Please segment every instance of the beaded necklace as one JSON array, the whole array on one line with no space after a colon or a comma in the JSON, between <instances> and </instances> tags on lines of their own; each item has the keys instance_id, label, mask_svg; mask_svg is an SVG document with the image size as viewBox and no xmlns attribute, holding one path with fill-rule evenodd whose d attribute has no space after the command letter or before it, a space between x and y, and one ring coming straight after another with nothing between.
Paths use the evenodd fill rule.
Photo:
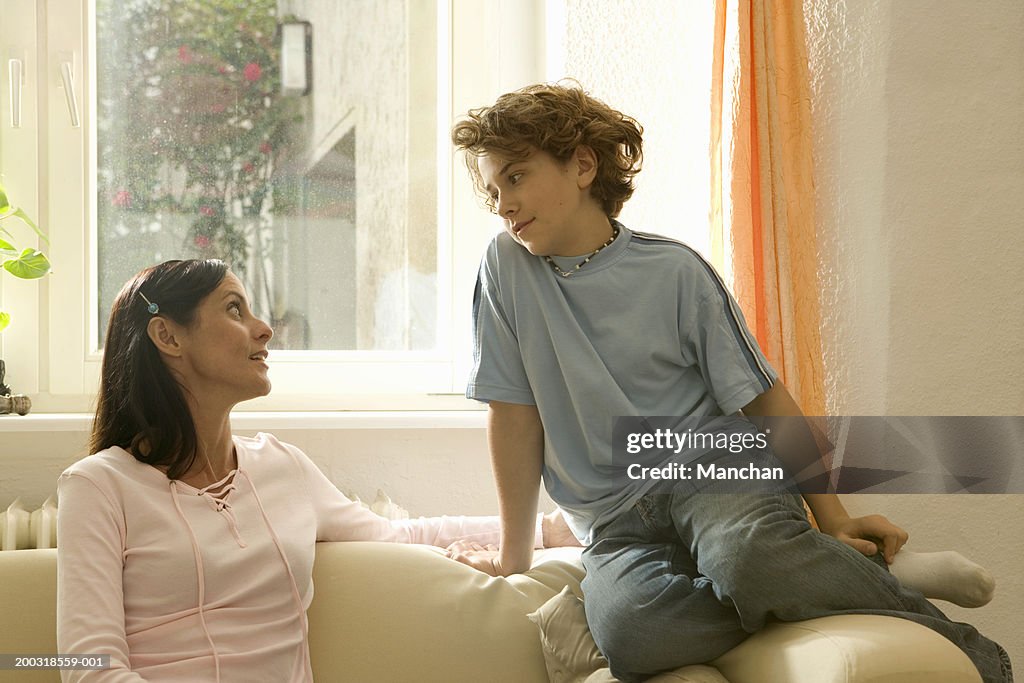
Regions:
<instances>
[{"instance_id":1,"label":"beaded necklace","mask_svg":"<svg viewBox=\"0 0 1024 683\"><path fill-rule=\"evenodd\" d=\"M616 239L619 234L619 228L613 225L613 231L612 235L608 240L578 263L574 267L567 271L559 267L550 256L545 256L545 260L549 263L557 274L564 278L566 278L574 274L595 257L602 250L610 245Z\"/></svg>"}]
</instances>

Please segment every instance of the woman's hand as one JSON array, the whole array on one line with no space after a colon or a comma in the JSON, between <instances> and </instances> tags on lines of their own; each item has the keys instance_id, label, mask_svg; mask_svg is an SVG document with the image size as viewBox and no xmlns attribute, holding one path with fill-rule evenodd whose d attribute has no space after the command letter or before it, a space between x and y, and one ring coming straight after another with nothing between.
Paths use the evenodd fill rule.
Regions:
<instances>
[{"instance_id":1,"label":"woman's hand","mask_svg":"<svg viewBox=\"0 0 1024 683\"><path fill-rule=\"evenodd\" d=\"M847 518L838 522L830 528L823 530L867 556L873 556L881 550L887 563L891 564L896 554L908 540L908 533L881 515L870 515L862 517Z\"/></svg>"},{"instance_id":2,"label":"woman's hand","mask_svg":"<svg viewBox=\"0 0 1024 683\"><path fill-rule=\"evenodd\" d=\"M581 545L578 540L568 526L560 510L556 509L554 512L544 515L542 521L543 548L547 548L567 546L571 546L580 547Z\"/></svg>"}]
</instances>

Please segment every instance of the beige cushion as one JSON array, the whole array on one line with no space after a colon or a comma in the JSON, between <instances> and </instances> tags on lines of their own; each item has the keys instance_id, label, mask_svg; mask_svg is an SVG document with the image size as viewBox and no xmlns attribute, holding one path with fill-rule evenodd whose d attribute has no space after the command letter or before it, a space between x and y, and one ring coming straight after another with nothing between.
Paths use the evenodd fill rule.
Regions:
<instances>
[{"instance_id":1,"label":"beige cushion","mask_svg":"<svg viewBox=\"0 0 1024 683\"><path fill-rule=\"evenodd\" d=\"M528 616L539 627L541 644L550 683L580 683L597 670L609 666L597 647L587 625L583 603L567 585L562 591Z\"/></svg>"},{"instance_id":2,"label":"beige cushion","mask_svg":"<svg viewBox=\"0 0 1024 683\"><path fill-rule=\"evenodd\" d=\"M673 671L660 674L648 680L647 683L731 683L716 668L706 665L691 665Z\"/></svg>"},{"instance_id":3,"label":"beige cushion","mask_svg":"<svg viewBox=\"0 0 1024 683\"><path fill-rule=\"evenodd\" d=\"M570 587L566 587L528 617L538 626L549 679L551 683L615 683L619 680L610 674L607 661L596 646L587 624L583 602ZM687 666L673 672L665 673L649 679L650 683L729 683L717 670L709 666Z\"/></svg>"},{"instance_id":4,"label":"beige cushion","mask_svg":"<svg viewBox=\"0 0 1024 683\"><path fill-rule=\"evenodd\" d=\"M316 681L429 681L515 683L548 680L537 630L526 616L553 596L565 584L578 581L580 570L564 562L550 562L526 575L503 579L492 578L446 558L433 548L396 544L349 543L318 544L314 574L315 598L309 611L311 652Z\"/></svg>"},{"instance_id":5,"label":"beige cushion","mask_svg":"<svg viewBox=\"0 0 1024 683\"><path fill-rule=\"evenodd\" d=\"M946 639L925 627L904 619L871 615L840 615L798 622L771 624L712 663L733 683L981 683L980 675L966 655Z\"/></svg>"},{"instance_id":6,"label":"beige cushion","mask_svg":"<svg viewBox=\"0 0 1024 683\"><path fill-rule=\"evenodd\" d=\"M549 679L553 683L615 683L619 680L610 674L607 661L596 646L587 624L583 602L570 586L566 586L537 610L528 616L538 627ZM648 683L729 683L717 670L709 666L688 666L650 678ZM573 586L578 592L578 584Z\"/></svg>"}]
</instances>

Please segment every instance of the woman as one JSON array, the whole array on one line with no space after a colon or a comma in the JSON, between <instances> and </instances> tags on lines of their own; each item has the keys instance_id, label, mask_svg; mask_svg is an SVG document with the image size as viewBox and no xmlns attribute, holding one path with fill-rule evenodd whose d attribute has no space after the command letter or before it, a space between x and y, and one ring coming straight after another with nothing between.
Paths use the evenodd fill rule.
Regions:
<instances>
[{"instance_id":1,"label":"woman","mask_svg":"<svg viewBox=\"0 0 1024 683\"><path fill-rule=\"evenodd\" d=\"M448 545L460 538L472 545L498 543L498 524L495 518L437 518L389 522L344 497L301 451L266 434L244 439L230 434L229 413L235 404L270 392L266 350L273 330L252 314L241 281L220 261L171 261L142 271L124 286L113 305L106 341L98 405L88 457L74 464L59 478L58 651L110 655L110 669L99 671L62 671L64 681L313 681L308 652L306 610L313 596L311 577L316 540L369 540ZM569 538L564 522L545 516L543 528L556 542Z\"/></svg>"}]
</instances>

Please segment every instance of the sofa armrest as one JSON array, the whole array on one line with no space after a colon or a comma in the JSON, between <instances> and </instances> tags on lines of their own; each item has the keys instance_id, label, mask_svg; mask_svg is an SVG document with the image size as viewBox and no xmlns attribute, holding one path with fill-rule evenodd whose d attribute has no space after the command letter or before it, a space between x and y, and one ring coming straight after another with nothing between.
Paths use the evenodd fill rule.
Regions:
<instances>
[{"instance_id":1,"label":"sofa armrest","mask_svg":"<svg viewBox=\"0 0 1024 683\"><path fill-rule=\"evenodd\" d=\"M56 654L56 549L38 549L0 552L0 591L4 604L3 615L0 619L0 654ZM0 683L59 683L60 676L57 670L0 670Z\"/></svg>"},{"instance_id":2,"label":"sofa armrest","mask_svg":"<svg viewBox=\"0 0 1024 683\"><path fill-rule=\"evenodd\" d=\"M536 627L526 616L558 591L526 575L511 580L491 577L444 557L438 550L424 546L367 542L318 543L314 574L315 597L308 611L311 659L316 680L390 681L435 680L472 683L485 680L495 683L547 682L547 675Z\"/></svg>"},{"instance_id":3,"label":"sofa armrest","mask_svg":"<svg viewBox=\"0 0 1024 683\"><path fill-rule=\"evenodd\" d=\"M981 678L971 661L959 648L939 634L919 624L901 618L873 615L839 615L797 622L771 624L712 663L732 683L981 683Z\"/></svg>"}]
</instances>

